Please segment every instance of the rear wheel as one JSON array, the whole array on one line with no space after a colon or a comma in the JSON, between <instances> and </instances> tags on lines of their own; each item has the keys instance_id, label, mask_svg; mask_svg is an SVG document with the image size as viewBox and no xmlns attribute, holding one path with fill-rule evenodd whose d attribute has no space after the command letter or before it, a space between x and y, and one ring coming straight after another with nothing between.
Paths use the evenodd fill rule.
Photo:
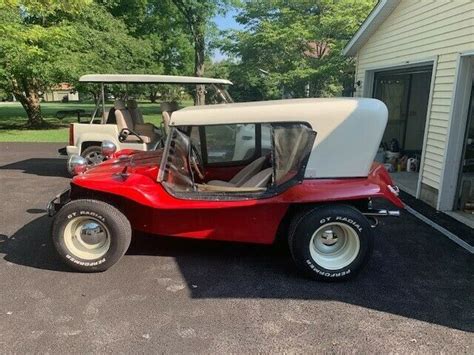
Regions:
<instances>
[{"instance_id":1,"label":"rear wheel","mask_svg":"<svg viewBox=\"0 0 474 355\"><path fill-rule=\"evenodd\" d=\"M75 200L65 205L57 214L53 223L53 239L55 247L59 254L66 263L78 271L89 272L103 271L111 267L124 255L130 244L131 238L131 226L126 217L114 207L104 202L93 200Z\"/></svg>"},{"instance_id":2,"label":"rear wheel","mask_svg":"<svg viewBox=\"0 0 474 355\"><path fill-rule=\"evenodd\" d=\"M350 206L337 205L319 207L296 217L293 221L290 228L289 245L293 258L298 268L310 277L320 280L334 280L347 279L353 277L362 269L369 259L373 248L373 234L371 226L365 217L357 210Z\"/></svg>"},{"instance_id":3,"label":"rear wheel","mask_svg":"<svg viewBox=\"0 0 474 355\"><path fill-rule=\"evenodd\" d=\"M88 167L89 166L94 166L99 164L105 160L105 158L102 154L101 146L97 146L93 145L95 146L90 146L84 150L81 154L81 156L87 160Z\"/></svg>"}]
</instances>

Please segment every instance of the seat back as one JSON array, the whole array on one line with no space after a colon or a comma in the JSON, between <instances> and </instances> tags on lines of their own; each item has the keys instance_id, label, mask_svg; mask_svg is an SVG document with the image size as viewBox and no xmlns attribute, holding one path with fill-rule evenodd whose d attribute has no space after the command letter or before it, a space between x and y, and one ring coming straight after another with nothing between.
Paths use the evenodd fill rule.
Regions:
<instances>
[{"instance_id":1,"label":"seat back","mask_svg":"<svg viewBox=\"0 0 474 355\"><path fill-rule=\"evenodd\" d=\"M259 172L262 168L266 159L266 157L262 156L246 166L235 175L229 182L229 183L233 184L238 187L242 186L243 184L253 176Z\"/></svg>"},{"instance_id":2,"label":"seat back","mask_svg":"<svg viewBox=\"0 0 474 355\"><path fill-rule=\"evenodd\" d=\"M267 186L268 182L269 182L273 172L273 168L268 168L261 171L257 174L252 177L241 186L242 187L249 187L262 188Z\"/></svg>"},{"instance_id":3,"label":"seat back","mask_svg":"<svg viewBox=\"0 0 474 355\"><path fill-rule=\"evenodd\" d=\"M167 135L169 132L169 124L171 119L171 115L174 111L178 110L179 106L178 106L177 102L163 102L159 105L162 113L164 130Z\"/></svg>"},{"instance_id":4,"label":"seat back","mask_svg":"<svg viewBox=\"0 0 474 355\"><path fill-rule=\"evenodd\" d=\"M134 124L131 116L129 112L126 108L124 102L120 100L116 100L114 104L116 122L119 130L120 131L125 128L127 128L133 130L134 128Z\"/></svg>"},{"instance_id":5,"label":"seat back","mask_svg":"<svg viewBox=\"0 0 474 355\"><path fill-rule=\"evenodd\" d=\"M140 109L138 107L137 101L134 99L130 99L128 100L127 101L127 107L130 114L132 118L134 125L140 124L144 124L143 116Z\"/></svg>"}]
</instances>

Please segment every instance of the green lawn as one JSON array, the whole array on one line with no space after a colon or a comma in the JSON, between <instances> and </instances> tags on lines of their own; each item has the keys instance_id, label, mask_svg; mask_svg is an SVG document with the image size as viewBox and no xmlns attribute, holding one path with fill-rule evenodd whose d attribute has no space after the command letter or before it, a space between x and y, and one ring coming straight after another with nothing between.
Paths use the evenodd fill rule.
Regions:
<instances>
[{"instance_id":1,"label":"green lawn","mask_svg":"<svg viewBox=\"0 0 474 355\"><path fill-rule=\"evenodd\" d=\"M0 103L0 142L67 142L68 138L68 126L70 122L77 122L76 116L70 116L60 120L55 117L56 112L60 110L66 110L83 109L87 112L92 112L94 108L93 103L42 103L41 106L43 116L45 123L45 127L38 129L29 129L26 127L27 119L26 113L19 103ZM141 102L139 106L146 122L150 122L158 126L161 121L161 117L159 103L154 104L147 102ZM113 103L109 103L105 106L110 108ZM191 105L191 102L185 102L184 105ZM82 120L85 122L87 118L83 116Z\"/></svg>"}]
</instances>

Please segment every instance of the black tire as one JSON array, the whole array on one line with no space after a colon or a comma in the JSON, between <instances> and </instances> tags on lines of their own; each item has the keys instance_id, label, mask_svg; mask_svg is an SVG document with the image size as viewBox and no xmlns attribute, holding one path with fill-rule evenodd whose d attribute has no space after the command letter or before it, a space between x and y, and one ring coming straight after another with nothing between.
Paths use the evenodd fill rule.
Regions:
<instances>
[{"instance_id":1,"label":"black tire","mask_svg":"<svg viewBox=\"0 0 474 355\"><path fill-rule=\"evenodd\" d=\"M354 277L367 263L372 253L374 240L372 228L366 218L355 208L345 205L329 205L315 208L297 215L290 224L288 241L291 253L297 267L306 275L316 280L331 281L344 280ZM312 255L322 255L314 243L313 235L324 225L333 225L333 232L328 235L320 236L320 248L332 248L331 243L335 246L339 241L344 244L338 246L341 253L348 248L348 255L353 255L346 258L347 263L336 269L332 268L328 269L327 261L319 262ZM337 251L332 254L322 256L327 260L337 255ZM336 235L340 232L345 235L350 234L350 237L340 238ZM346 244L349 239L354 246L351 250ZM327 236L330 239L322 239ZM339 266L334 264L335 268Z\"/></svg>"},{"instance_id":2,"label":"black tire","mask_svg":"<svg viewBox=\"0 0 474 355\"><path fill-rule=\"evenodd\" d=\"M52 234L54 245L61 258L70 266L77 271L86 272L99 272L107 270L117 262L125 253L130 246L132 232L130 223L123 213L114 207L102 201L85 200L74 200L65 205L57 214L54 219L52 229ZM76 219L87 217L96 222L98 221L106 228L109 242L105 253L96 258L82 258L68 248L65 235L65 228Z\"/></svg>"},{"instance_id":3,"label":"black tire","mask_svg":"<svg viewBox=\"0 0 474 355\"><path fill-rule=\"evenodd\" d=\"M105 160L107 160L102 155L102 153L101 146L93 145L88 147L81 152L81 156L87 160L88 167L89 166L94 166L99 164ZM92 155L93 156L101 157L101 159L97 160L92 159Z\"/></svg>"}]
</instances>

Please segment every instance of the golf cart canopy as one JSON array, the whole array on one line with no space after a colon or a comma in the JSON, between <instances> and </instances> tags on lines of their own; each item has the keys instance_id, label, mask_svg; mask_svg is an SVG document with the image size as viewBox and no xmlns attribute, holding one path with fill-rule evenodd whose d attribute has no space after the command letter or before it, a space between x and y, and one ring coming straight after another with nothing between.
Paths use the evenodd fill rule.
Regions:
<instances>
[{"instance_id":1,"label":"golf cart canopy","mask_svg":"<svg viewBox=\"0 0 474 355\"><path fill-rule=\"evenodd\" d=\"M305 172L305 178L324 178L363 177L368 176L387 123L388 113L386 106L380 100L365 98L318 98L314 99L296 99L203 106L187 107L173 113L170 123L170 127L177 126L221 125L262 123L293 123L297 122L309 125L317 134Z\"/></svg>"},{"instance_id":2,"label":"golf cart canopy","mask_svg":"<svg viewBox=\"0 0 474 355\"><path fill-rule=\"evenodd\" d=\"M89 74L80 77L79 82L96 83L113 83L158 84L192 84L196 85L200 84L205 85L215 84L220 85L232 85L231 81L225 79L221 79L200 77L181 76L161 75L135 74Z\"/></svg>"}]
</instances>

